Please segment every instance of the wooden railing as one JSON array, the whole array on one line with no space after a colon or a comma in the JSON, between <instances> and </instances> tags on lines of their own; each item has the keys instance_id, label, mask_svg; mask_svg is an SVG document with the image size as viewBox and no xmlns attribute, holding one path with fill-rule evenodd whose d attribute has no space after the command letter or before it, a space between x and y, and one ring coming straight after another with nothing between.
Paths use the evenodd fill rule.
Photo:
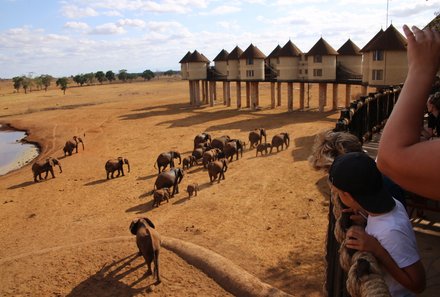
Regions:
<instances>
[{"instance_id":1,"label":"wooden railing","mask_svg":"<svg viewBox=\"0 0 440 297\"><path fill-rule=\"evenodd\" d=\"M350 106L342 110L339 118L336 124L335 131L344 131L349 132L355 135L363 142L369 141L374 133L378 132L382 129L394 106L399 96L401 90L401 86L393 86L375 93L371 93L367 96L362 96L358 99L350 103Z\"/></svg>"}]
</instances>

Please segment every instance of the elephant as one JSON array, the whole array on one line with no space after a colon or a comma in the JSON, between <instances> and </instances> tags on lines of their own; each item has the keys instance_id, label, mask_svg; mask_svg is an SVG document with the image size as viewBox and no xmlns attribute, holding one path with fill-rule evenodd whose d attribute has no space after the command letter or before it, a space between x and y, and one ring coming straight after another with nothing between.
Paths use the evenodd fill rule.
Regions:
<instances>
[{"instance_id":1,"label":"elephant","mask_svg":"<svg viewBox=\"0 0 440 297\"><path fill-rule=\"evenodd\" d=\"M174 160L175 158L179 158L179 166L181 163L181 156L179 152L175 151L168 151L170 152L166 152L162 153L158 156L155 164L153 168L158 168L160 174L161 172L161 166L162 168L163 166L162 171L168 166L169 163L171 169L172 168L174 167ZM156 166L157 163L157 167Z\"/></svg>"},{"instance_id":2,"label":"elephant","mask_svg":"<svg viewBox=\"0 0 440 297\"><path fill-rule=\"evenodd\" d=\"M197 148L198 144L202 143L211 142L211 135L205 132L204 133L198 134L194 139L194 149Z\"/></svg>"},{"instance_id":3,"label":"elephant","mask_svg":"<svg viewBox=\"0 0 440 297\"><path fill-rule=\"evenodd\" d=\"M235 153L236 155L236 160L238 160L239 156L239 152L242 158L243 154L243 151L246 144L242 141L238 139L231 139L230 141L225 144L223 151L225 156L224 157L228 159L229 159L230 163L232 160Z\"/></svg>"},{"instance_id":4,"label":"elephant","mask_svg":"<svg viewBox=\"0 0 440 297\"><path fill-rule=\"evenodd\" d=\"M270 151L272 154L272 150L275 146L277 150L278 153L279 149L279 145L280 146L282 151L284 147L282 146L286 145L286 149L287 149L290 143L290 138L288 133L286 132L278 134L272 137L271 149Z\"/></svg>"},{"instance_id":5,"label":"elephant","mask_svg":"<svg viewBox=\"0 0 440 297\"><path fill-rule=\"evenodd\" d=\"M38 182L37 178L38 176L41 182L42 178L41 174L45 171L45 175L44 179L46 179L50 171L52 178L55 178L53 167L58 164L60 171L60 173L62 173L62 169L61 164L59 160L55 158L50 157L43 161L39 161L35 162L32 166L32 170L34 178L34 182Z\"/></svg>"},{"instance_id":6,"label":"elephant","mask_svg":"<svg viewBox=\"0 0 440 297\"><path fill-rule=\"evenodd\" d=\"M146 275L152 275L153 273L151 267L152 262L154 262L154 275L152 276L156 278L156 284L162 283L161 282L159 270L159 255L161 243L161 239L160 234L156 231L153 223L147 218L139 218L132 221L129 227L130 232L134 235L136 235L136 243L140 253L144 258L148 268Z\"/></svg>"},{"instance_id":7,"label":"elephant","mask_svg":"<svg viewBox=\"0 0 440 297\"><path fill-rule=\"evenodd\" d=\"M195 164L197 164L197 162L196 158L192 155L190 156L188 156L184 158L182 162L183 162L183 169L188 169L194 165Z\"/></svg>"},{"instance_id":8,"label":"elephant","mask_svg":"<svg viewBox=\"0 0 440 297\"><path fill-rule=\"evenodd\" d=\"M261 143L257 145L256 150L256 157L258 156L258 152L260 152L262 156L263 154L263 150L267 156L268 152L268 149L271 148L271 144L269 143Z\"/></svg>"},{"instance_id":9,"label":"elephant","mask_svg":"<svg viewBox=\"0 0 440 297\"><path fill-rule=\"evenodd\" d=\"M226 159L222 159L220 160L214 161L209 163L208 166L208 170L210 181L212 184L215 179L217 179L217 175L219 175L218 179L218 183L220 183L221 178L225 179L225 175L224 174L227 170L228 166L227 165L227 161Z\"/></svg>"},{"instance_id":10,"label":"elephant","mask_svg":"<svg viewBox=\"0 0 440 297\"><path fill-rule=\"evenodd\" d=\"M162 201L166 200L168 204L170 196L170 192L169 188L163 188L161 189L154 190L153 197L154 198L153 207L159 207Z\"/></svg>"},{"instance_id":11,"label":"elephant","mask_svg":"<svg viewBox=\"0 0 440 297\"><path fill-rule=\"evenodd\" d=\"M192 196L194 192L195 196L197 196L197 191L198 193L199 188L197 183L192 183L194 184L189 184L187 187L187 191L190 199Z\"/></svg>"},{"instance_id":12,"label":"elephant","mask_svg":"<svg viewBox=\"0 0 440 297\"><path fill-rule=\"evenodd\" d=\"M171 194L171 197L175 196L174 195L174 194L179 193L178 185L182 180L184 176L184 170L180 168L172 168L168 171L164 171L160 173L157 177L154 185L154 189L158 189L174 187Z\"/></svg>"},{"instance_id":13,"label":"elephant","mask_svg":"<svg viewBox=\"0 0 440 297\"><path fill-rule=\"evenodd\" d=\"M111 173L111 178L114 178L114 172L116 171L118 172L116 177L120 177L121 172L123 177L125 175L123 169L123 164L127 164L128 168L128 172L130 172L130 165L128 159L125 159L121 157L116 158L118 159L111 159L106 162L105 167L106 172L108 180Z\"/></svg>"},{"instance_id":14,"label":"elephant","mask_svg":"<svg viewBox=\"0 0 440 297\"><path fill-rule=\"evenodd\" d=\"M250 148L252 148L257 145L257 144L262 143L262 138L264 135L264 142L266 142L266 130L263 128L258 128L260 129L255 129L255 130L250 132L249 135Z\"/></svg>"},{"instance_id":15,"label":"elephant","mask_svg":"<svg viewBox=\"0 0 440 297\"><path fill-rule=\"evenodd\" d=\"M213 148L217 148L221 150L222 152L225 145L230 139L230 137L226 135L216 138L214 138L211 142L212 149Z\"/></svg>"},{"instance_id":16,"label":"elephant","mask_svg":"<svg viewBox=\"0 0 440 297\"><path fill-rule=\"evenodd\" d=\"M73 138L67 141L63 149L64 155L65 157L68 153L69 156L72 155L74 148L75 150L75 152L78 153L78 144L81 143L84 151L84 144L83 140L79 137L75 136L73 136Z\"/></svg>"},{"instance_id":17,"label":"elephant","mask_svg":"<svg viewBox=\"0 0 440 297\"><path fill-rule=\"evenodd\" d=\"M206 150L210 149L212 148L211 143L212 142L205 141L207 142L202 142L197 144L194 149L200 148L204 148Z\"/></svg>"},{"instance_id":18,"label":"elephant","mask_svg":"<svg viewBox=\"0 0 440 297\"><path fill-rule=\"evenodd\" d=\"M213 148L213 149L204 152L202 157L203 159L203 164L204 168L206 168L209 162L214 161L219 158L218 157L218 156L221 152L221 150L217 148Z\"/></svg>"}]
</instances>

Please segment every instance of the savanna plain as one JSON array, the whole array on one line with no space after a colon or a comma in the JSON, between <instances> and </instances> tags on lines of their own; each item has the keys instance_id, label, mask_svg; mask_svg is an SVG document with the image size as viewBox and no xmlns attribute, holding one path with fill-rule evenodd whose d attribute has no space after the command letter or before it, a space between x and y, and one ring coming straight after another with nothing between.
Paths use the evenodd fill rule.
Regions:
<instances>
[{"instance_id":1,"label":"savanna plain","mask_svg":"<svg viewBox=\"0 0 440 297\"><path fill-rule=\"evenodd\" d=\"M188 82L175 78L161 78L146 82L100 85L68 88L65 95L54 87L44 91L14 93L11 82L2 82L0 86L0 122L28 132L27 139L41 146L40 160L50 156L60 159L63 170L61 174L55 169L55 177L34 184L31 163L0 178L0 296L227 296L231 295L207 275L164 247L160 256L162 283L156 286L152 277L145 277L146 268L142 257L138 257L135 239L128 230L131 220L138 217L148 217L155 223L157 231L162 235L180 239L208 249L226 258L264 282L295 296L322 296L325 266L324 256L328 209L328 190L324 173L311 170L307 160L317 133L333 128L339 115L339 111L318 112L317 85L311 88L309 107L299 112L298 89L294 89L294 112L287 112L287 87L283 88L283 105L271 110L269 84L260 85L260 110L237 109L233 86L231 108L223 105L221 87L219 83L215 107L203 106L196 108L189 104ZM157 208L153 208L151 192L158 171L153 166L158 154L177 149L183 157L191 154L194 136L207 131L214 137L226 135L248 141L249 130L266 127L268 142L276 133L289 132L291 142L287 149L264 156L255 157L255 150L245 149L243 157L230 163L224 180L210 184L207 171L199 165L188 169L180 185L180 192ZM130 160L131 172L107 181L104 166L106 161L121 156ZM62 150L65 141L75 135L82 137L86 149L65 158ZM189 198L185 190L188 183L198 183L200 188L197 197ZM343 104L344 89L341 85L339 102ZM242 102L246 98L242 89Z\"/></svg>"}]
</instances>

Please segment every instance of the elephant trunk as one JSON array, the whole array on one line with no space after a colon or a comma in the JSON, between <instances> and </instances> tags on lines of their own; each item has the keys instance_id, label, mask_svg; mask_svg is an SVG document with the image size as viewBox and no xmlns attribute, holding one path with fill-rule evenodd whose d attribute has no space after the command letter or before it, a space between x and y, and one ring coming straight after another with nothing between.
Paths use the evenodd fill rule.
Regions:
<instances>
[{"instance_id":1,"label":"elephant trunk","mask_svg":"<svg viewBox=\"0 0 440 297\"><path fill-rule=\"evenodd\" d=\"M181 158L180 154L178 155L179 161L179 166L181 163Z\"/></svg>"},{"instance_id":2,"label":"elephant trunk","mask_svg":"<svg viewBox=\"0 0 440 297\"><path fill-rule=\"evenodd\" d=\"M128 168L128 172L130 172L130 165L128 160L126 159L125 158L125 163L126 163Z\"/></svg>"},{"instance_id":3,"label":"elephant trunk","mask_svg":"<svg viewBox=\"0 0 440 297\"><path fill-rule=\"evenodd\" d=\"M59 169L60 169L60 173L62 173L62 168L60 163L58 163Z\"/></svg>"},{"instance_id":4,"label":"elephant trunk","mask_svg":"<svg viewBox=\"0 0 440 297\"><path fill-rule=\"evenodd\" d=\"M84 143L81 139L80 141L82 145L83 151L84 149Z\"/></svg>"}]
</instances>

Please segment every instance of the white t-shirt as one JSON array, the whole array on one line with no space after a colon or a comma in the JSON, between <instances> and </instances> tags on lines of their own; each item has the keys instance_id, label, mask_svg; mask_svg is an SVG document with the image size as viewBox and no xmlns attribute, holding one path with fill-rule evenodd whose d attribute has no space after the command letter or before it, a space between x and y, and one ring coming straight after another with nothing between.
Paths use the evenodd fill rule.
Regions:
<instances>
[{"instance_id":1,"label":"white t-shirt","mask_svg":"<svg viewBox=\"0 0 440 297\"><path fill-rule=\"evenodd\" d=\"M396 206L388 213L376 216L368 216L366 231L370 235L374 236L387 251L401 269L402 268L412 265L420 259L414 232L406 211L403 205L398 201L395 198ZM412 296L416 296L413 293L405 288L390 275L385 271L384 279L393 297Z\"/></svg>"}]
</instances>

